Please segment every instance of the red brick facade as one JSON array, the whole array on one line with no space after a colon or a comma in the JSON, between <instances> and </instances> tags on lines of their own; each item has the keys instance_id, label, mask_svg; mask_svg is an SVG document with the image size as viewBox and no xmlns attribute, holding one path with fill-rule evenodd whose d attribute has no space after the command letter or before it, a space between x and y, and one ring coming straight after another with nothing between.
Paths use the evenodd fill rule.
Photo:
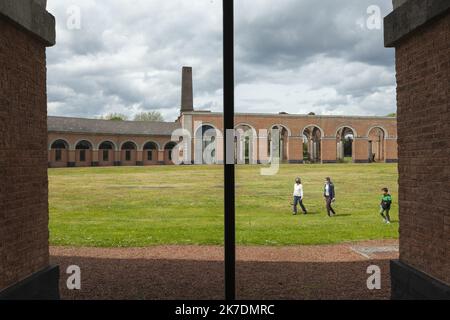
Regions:
<instances>
[{"instance_id":1,"label":"red brick facade","mask_svg":"<svg viewBox=\"0 0 450 320\"><path fill-rule=\"evenodd\" d=\"M47 170L47 113L45 45L36 39L0 17L0 175L2 179L0 185L0 290L13 284L48 266L49 262L48 237Z\"/></svg>"},{"instance_id":2,"label":"red brick facade","mask_svg":"<svg viewBox=\"0 0 450 320\"><path fill-rule=\"evenodd\" d=\"M307 131L315 127L318 131L317 147L319 163L334 163L339 161L338 151L339 133L340 129L347 128L353 134L352 154L353 162L364 163L371 161L371 153L382 152L374 159L380 162L394 162L398 161L397 150L397 124L395 118L381 117L322 116L286 115L254 114L237 114L235 118L235 128L248 128L257 135L256 140L270 133L272 128L278 128L286 131L286 136L281 147L285 155L282 161L292 163L300 163L304 161L303 146L306 140L310 141L311 136ZM200 125L210 125L222 132L223 128L223 122L221 114L209 113L197 113L184 113L181 119L184 128L190 131L192 136L196 136ZM264 155L271 154L264 143L255 143L255 153L260 161L265 161ZM377 141L372 137L375 131L382 131L380 145L376 147ZM308 152L312 151L307 142ZM260 148L266 148L262 153Z\"/></svg>"},{"instance_id":3,"label":"red brick facade","mask_svg":"<svg viewBox=\"0 0 450 320\"><path fill-rule=\"evenodd\" d=\"M110 135L106 134L98 135L92 135L80 133L68 133L48 132L48 159L49 167L54 168L72 166L76 167L97 166L112 166L120 164L124 166L147 165L171 164L168 153L164 150L171 141L170 136L165 136L151 135L147 136L141 135ZM76 146L81 141L89 142L90 148L86 153L85 161L80 161L80 150L76 150ZM68 147L64 150L59 151L61 155L58 159L56 156L56 150L51 146L54 142L60 140L65 141ZM102 142L111 142L113 149L108 150L108 156L104 157L103 151L101 147ZM124 145L131 142L136 147L128 150L130 158L127 158L127 150L124 150ZM153 144L158 148L149 150L143 148L149 143ZM149 151L153 152L151 156L147 155Z\"/></svg>"},{"instance_id":4,"label":"red brick facade","mask_svg":"<svg viewBox=\"0 0 450 320\"><path fill-rule=\"evenodd\" d=\"M266 138L272 128L276 127L285 133L281 147L282 151L282 161L288 163L300 163L305 162L304 143L311 161L325 163L335 163L343 158L342 130L346 127L346 134L351 133L353 137L350 156L355 163L379 162L397 162L397 124L395 118L383 117L357 117L247 114L237 114L235 119L236 129L244 129L252 133L250 145L253 163L264 163L270 159L270 139ZM130 135L107 133L59 132L50 130L48 136L48 145L49 149L48 160L50 167L82 166L141 165L172 164L168 146L173 138L169 135ZM196 159L196 143L202 140L201 127L208 127L220 131L216 135L217 163L223 162L222 146L220 137L223 133L222 125L223 119L221 113L199 112L187 112L182 114L178 120L178 127L187 130L191 139L191 163ZM89 150L85 152L84 161L80 161L79 151L76 144L81 141L86 141L90 146ZM113 149L103 162L103 151L100 147L103 142L111 142ZM122 145L127 142L132 142L135 147L130 152L131 156L127 162ZM153 156L149 157L145 145L151 141L157 147L153 152ZM62 150L56 150L57 146L53 145L58 141L63 142L66 147ZM150 128L153 123L147 123Z\"/></svg>"},{"instance_id":5,"label":"red brick facade","mask_svg":"<svg viewBox=\"0 0 450 320\"><path fill-rule=\"evenodd\" d=\"M400 260L450 285L450 196L449 187L450 165L450 45L450 12L443 16L430 22L424 27L405 38L396 45L396 57L398 89L399 172L400 216Z\"/></svg>"}]
</instances>

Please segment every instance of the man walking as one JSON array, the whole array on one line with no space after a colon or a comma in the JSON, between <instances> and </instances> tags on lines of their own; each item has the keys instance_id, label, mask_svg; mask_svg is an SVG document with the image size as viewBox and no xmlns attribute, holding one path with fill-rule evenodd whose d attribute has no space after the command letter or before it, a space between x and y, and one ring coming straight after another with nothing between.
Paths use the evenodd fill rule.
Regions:
<instances>
[{"instance_id":1,"label":"man walking","mask_svg":"<svg viewBox=\"0 0 450 320\"><path fill-rule=\"evenodd\" d=\"M324 196L326 203L326 207L328 216L331 217L332 215L336 215L336 213L332 207L332 204L335 200L335 189L330 177L327 177L325 181L324 192Z\"/></svg>"}]
</instances>

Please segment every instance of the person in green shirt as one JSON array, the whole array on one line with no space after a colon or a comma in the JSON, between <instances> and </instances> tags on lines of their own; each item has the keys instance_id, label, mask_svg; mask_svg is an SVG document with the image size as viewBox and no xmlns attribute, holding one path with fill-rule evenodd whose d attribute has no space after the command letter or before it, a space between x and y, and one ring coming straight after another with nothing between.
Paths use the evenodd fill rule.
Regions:
<instances>
[{"instance_id":1,"label":"person in green shirt","mask_svg":"<svg viewBox=\"0 0 450 320\"><path fill-rule=\"evenodd\" d=\"M389 193L389 192L388 188L383 188L382 191L383 192L380 207L380 214L383 218L383 220L386 224L390 224L391 222L390 216L389 214L391 207L392 201L392 197Z\"/></svg>"}]
</instances>

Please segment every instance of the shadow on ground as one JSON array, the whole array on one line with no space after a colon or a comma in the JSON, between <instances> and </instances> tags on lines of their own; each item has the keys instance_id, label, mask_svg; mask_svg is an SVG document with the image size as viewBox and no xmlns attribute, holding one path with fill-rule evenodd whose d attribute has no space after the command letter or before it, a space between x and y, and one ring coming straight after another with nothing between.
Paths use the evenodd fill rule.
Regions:
<instances>
[{"instance_id":1,"label":"shadow on ground","mask_svg":"<svg viewBox=\"0 0 450 320\"><path fill-rule=\"evenodd\" d=\"M223 299L224 284L223 273L223 263L216 261L203 261L156 259L119 259L72 257L54 255L51 259L52 263L59 264L61 268L60 286L62 299L149 299L153 300L168 299ZM240 261L237 265L237 299L389 299L390 293L389 259L349 262L258 262ZM80 291L69 291L66 286L67 275L64 270L70 265L78 265L81 269L82 287ZM371 291L367 288L367 267L374 264L382 269L382 289Z\"/></svg>"}]
</instances>

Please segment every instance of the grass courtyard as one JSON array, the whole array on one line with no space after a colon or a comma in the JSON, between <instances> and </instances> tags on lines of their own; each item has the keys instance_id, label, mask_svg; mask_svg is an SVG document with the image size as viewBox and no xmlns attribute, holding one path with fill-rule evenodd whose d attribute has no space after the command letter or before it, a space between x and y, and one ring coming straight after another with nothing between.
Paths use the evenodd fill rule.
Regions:
<instances>
[{"instance_id":1,"label":"grass courtyard","mask_svg":"<svg viewBox=\"0 0 450 320\"><path fill-rule=\"evenodd\" d=\"M223 243L223 168L219 166L156 166L152 167L126 167L49 169L50 245L106 247L141 247L153 245L187 244L218 245ZM335 165L282 165L278 174L274 176L260 176L260 166L238 166L236 172L237 188L236 219L237 243L243 245L294 245L329 244L350 241L398 238L397 164L339 164ZM294 180L298 175L302 178L305 191L305 204L310 214L293 216L290 204ZM327 218L323 196L323 181L326 176L332 177L336 187L337 200L334 206L338 216ZM390 226L383 224L379 215L380 187L389 187L394 199L391 215L393 222Z\"/></svg>"}]
</instances>

